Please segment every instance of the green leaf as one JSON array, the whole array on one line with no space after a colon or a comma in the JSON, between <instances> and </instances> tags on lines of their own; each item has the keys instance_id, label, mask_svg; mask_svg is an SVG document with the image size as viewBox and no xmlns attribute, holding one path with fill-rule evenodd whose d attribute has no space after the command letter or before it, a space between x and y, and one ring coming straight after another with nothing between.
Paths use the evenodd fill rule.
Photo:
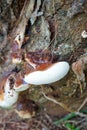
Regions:
<instances>
[{"instance_id":1,"label":"green leaf","mask_svg":"<svg viewBox=\"0 0 87 130\"><path fill-rule=\"evenodd\" d=\"M74 129L76 130L81 130L78 128L78 127Z\"/></svg>"},{"instance_id":2,"label":"green leaf","mask_svg":"<svg viewBox=\"0 0 87 130\"><path fill-rule=\"evenodd\" d=\"M66 121L71 119L72 118L78 116L74 113L71 113L69 114L63 118L54 122L54 124L58 125L59 124Z\"/></svg>"},{"instance_id":3,"label":"green leaf","mask_svg":"<svg viewBox=\"0 0 87 130\"><path fill-rule=\"evenodd\" d=\"M69 123L67 123L65 124L66 128L68 128L70 130L75 130L75 126Z\"/></svg>"}]
</instances>

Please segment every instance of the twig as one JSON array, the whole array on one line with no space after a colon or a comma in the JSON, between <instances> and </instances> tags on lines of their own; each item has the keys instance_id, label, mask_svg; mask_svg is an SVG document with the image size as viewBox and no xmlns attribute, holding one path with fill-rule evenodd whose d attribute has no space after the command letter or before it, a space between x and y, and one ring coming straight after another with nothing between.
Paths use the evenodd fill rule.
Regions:
<instances>
[{"instance_id":1,"label":"twig","mask_svg":"<svg viewBox=\"0 0 87 130\"><path fill-rule=\"evenodd\" d=\"M47 96L46 95L44 92L41 92L46 99L55 103L59 105L63 108L69 112L72 112L72 110L71 110L63 103L59 102L54 99Z\"/></svg>"},{"instance_id":2,"label":"twig","mask_svg":"<svg viewBox=\"0 0 87 130\"><path fill-rule=\"evenodd\" d=\"M87 117L87 115L83 113L79 112L75 112L75 114L81 117Z\"/></svg>"},{"instance_id":3,"label":"twig","mask_svg":"<svg viewBox=\"0 0 87 130\"><path fill-rule=\"evenodd\" d=\"M80 111L87 102L87 97L82 103L78 109L77 111Z\"/></svg>"},{"instance_id":4,"label":"twig","mask_svg":"<svg viewBox=\"0 0 87 130\"><path fill-rule=\"evenodd\" d=\"M76 125L79 123L75 120L68 120L64 122L67 123L72 123Z\"/></svg>"}]
</instances>

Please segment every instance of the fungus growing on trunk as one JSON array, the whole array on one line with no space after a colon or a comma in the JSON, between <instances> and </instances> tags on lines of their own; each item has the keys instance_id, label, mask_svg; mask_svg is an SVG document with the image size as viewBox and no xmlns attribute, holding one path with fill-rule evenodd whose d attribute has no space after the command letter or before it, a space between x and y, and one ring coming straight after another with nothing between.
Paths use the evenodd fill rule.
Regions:
<instances>
[{"instance_id":1,"label":"fungus growing on trunk","mask_svg":"<svg viewBox=\"0 0 87 130\"><path fill-rule=\"evenodd\" d=\"M14 90L13 86L14 88L14 80L11 75L10 76L4 77L1 82L0 85L0 107L7 108L11 106L16 102L18 98L18 93Z\"/></svg>"},{"instance_id":2,"label":"fungus growing on trunk","mask_svg":"<svg viewBox=\"0 0 87 130\"><path fill-rule=\"evenodd\" d=\"M37 51L35 52L29 52L29 53L25 55L25 61L20 72L13 72L8 75L5 79L3 79L4 84L1 84L1 88L2 88L3 88L3 92L2 89L1 90L1 99L0 106L2 107L6 107L6 106L10 107L12 105L16 102L18 98L19 92L26 90L31 86L29 85L37 85L48 84L53 83L60 80L61 79L68 73L69 69L69 65L66 61L56 62L55 57L51 52L47 51ZM18 47L17 45L16 47Z\"/></svg>"},{"instance_id":3,"label":"fungus growing on trunk","mask_svg":"<svg viewBox=\"0 0 87 130\"><path fill-rule=\"evenodd\" d=\"M58 62L50 65L46 68L43 70L37 70L28 74L25 75L23 79L26 83L31 84L38 85L45 84L49 84L57 81L61 79L68 73L69 69L69 64L67 62L63 61L62 62Z\"/></svg>"},{"instance_id":4,"label":"fungus growing on trunk","mask_svg":"<svg viewBox=\"0 0 87 130\"><path fill-rule=\"evenodd\" d=\"M23 91L29 88L29 85L24 82L20 73L12 73L8 75L9 76L4 77L0 83L0 107L7 108L11 106L15 103L17 102L18 98L19 92Z\"/></svg>"}]
</instances>

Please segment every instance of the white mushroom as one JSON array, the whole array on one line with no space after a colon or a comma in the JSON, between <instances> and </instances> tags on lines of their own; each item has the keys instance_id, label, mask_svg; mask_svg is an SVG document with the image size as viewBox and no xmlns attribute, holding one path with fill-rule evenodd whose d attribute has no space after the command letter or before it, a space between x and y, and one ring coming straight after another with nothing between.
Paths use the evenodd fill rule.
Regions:
<instances>
[{"instance_id":1,"label":"white mushroom","mask_svg":"<svg viewBox=\"0 0 87 130\"><path fill-rule=\"evenodd\" d=\"M40 72L40 70L32 72L28 74L26 74L23 80L27 83L30 84L38 85L45 84L49 84L57 81L61 79L68 73L69 69L69 64L67 62L63 61L62 62L58 62L53 64L49 66L49 68L44 69L46 70L41 70Z\"/></svg>"},{"instance_id":2,"label":"white mushroom","mask_svg":"<svg viewBox=\"0 0 87 130\"><path fill-rule=\"evenodd\" d=\"M20 73L16 74L17 73L13 73L9 75L5 77L4 77L0 83L0 107L6 108L10 107L15 103L17 102L19 93L21 91L23 91L29 88L29 85L27 84L23 81L21 76Z\"/></svg>"},{"instance_id":3,"label":"white mushroom","mask_svg":"<svg viewBox=\"0 0 87 130\"><path fill-rule=\"evenodd\" d=\"M81 34L81 37L85 39L86 37L87 39L87 31L85 30L83 30Z\"/></svg>"},{"instance_id":4,"label":"white mushroom","mask_svg":"<svg viewBox=\"0 0 87 130\"><path fill-rule=\"evenodd\" d=\"M15 64L20 64L22 60L19 58L12 57L12 63Z\"/></svg>"},{"instance_id":5,"label":"white mushroom","mask_svg":"<svg viewBox=\"0 0 87 130\"><path fill-rule=\"evenodd\" d=\"M0 90L1 88L0 93L0 107L7 108L11 106L17 101L18 97L18 93L12 88L11 89L9 77L5 77L2 81L0 85Z\"/></svg>"}]
</instances>

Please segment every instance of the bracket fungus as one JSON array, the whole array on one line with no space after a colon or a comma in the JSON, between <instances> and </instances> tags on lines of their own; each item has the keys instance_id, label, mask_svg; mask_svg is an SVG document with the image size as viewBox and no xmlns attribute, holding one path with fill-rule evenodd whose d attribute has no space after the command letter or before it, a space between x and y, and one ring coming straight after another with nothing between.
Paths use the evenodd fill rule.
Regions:
<instances>
[{"instance_id":1,"label":"bracket fungus","mask_svg":"<svg viewBox=\"0 0 87 130\"><path fill-rule=\"evenodd\" d=\"M1 89L0 92L0 106L5 108L8 107L12 106L13 104L17 102L19 93L20 92L25 90L28 89L31 84L35 85L48 84L55 82L61 79L62 78L68 73L69 69L69 64L67 62L63 61L62 62L52 63L54 64L50 65L44 69L42 70L36 70L32 72L27 73L24 75L23 75L20 73L14 74L16 73L9 74L8 76L4 77L2 81L1 80L0 89Z\"/></svg>"},{"instance_id":2,"label":"bracket fungus","mask_svg":"<svg viewBox=\"0 0 87 130\"><path fill-rule=\"evenodd\" d=\"M10 77L12 76L6 76L8 77L4 77L0 84L0 107L7 108L8 108L14 104L18 99L18 93L14 90L13 85L14 87L14 82L12 78Z\"/></svg>"},{"instance_id":3,"label":"bracket fungus","mask_svg":"<svg viewBox=\"0 0 87 130\"><path fill-rule=\"evenodd\" d=\"M51 65L48 66L50 67L48 67L43 70L37 70L26 75L25 75L23 80L27 83L30 84L38 85L45 84L49 84L57 81L61 79L68 73L69 69L69 64L67 62L63 61L62 62L58 62Z\"/></svg>"},{"instance_id":4,"label":"bracket fungus","mask_svg":"<svg viewBox=\"0 0 87 130\"><path fill-rule=\"evenodd\" d=\"M21 77L18 73L18 75L14 73L12 73L2 79L1 83L0 84L0 107L7 108L11 106L15 103L17 102L19 94L19 92L23 91L27 89L28 89L29 85L25 83L24 82L21 78Z\"/></svg>"},{"instance_id":5,"label":"bracket fungus","mask_svg":"<svg viewBox=\"0 0 87 130\"><path fill-rule=\"evenodd\" d=\"M63 61L59 62L57 62L58 58L58 57L49 51L47 50L43 50L45 51L39 50L41 51L32 52L28 52L26 56L25 54L25 60L28 64L29 65L33 68L33 71L30 72L25 74L23 79L26 83L36 85L49 84L57 81L61 79L67 74L69 70L69 66L68 62Z\"/></svg>"}]
</instances>

